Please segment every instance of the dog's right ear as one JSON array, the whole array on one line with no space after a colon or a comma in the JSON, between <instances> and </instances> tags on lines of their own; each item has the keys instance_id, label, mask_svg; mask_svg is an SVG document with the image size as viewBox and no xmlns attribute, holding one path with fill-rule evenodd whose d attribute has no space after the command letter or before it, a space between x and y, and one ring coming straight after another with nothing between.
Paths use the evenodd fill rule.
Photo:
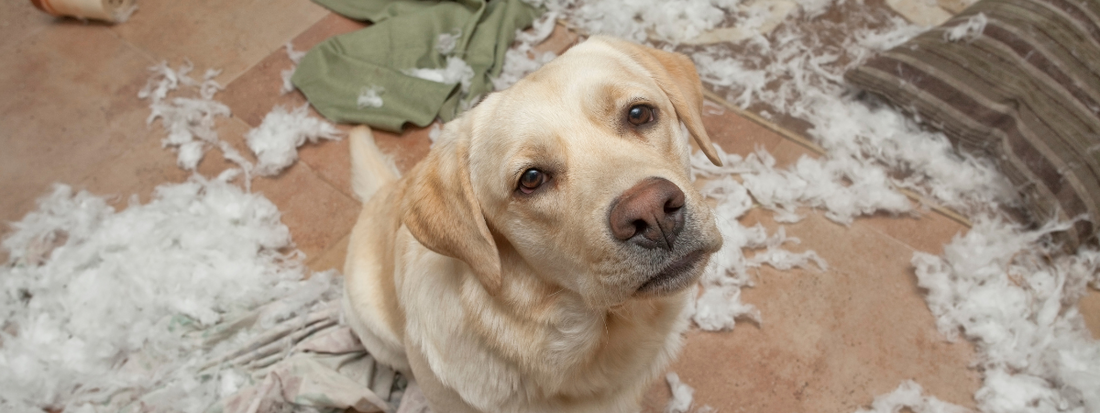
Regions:
<instances>
[{"instance_id":1,"label":"dog's right ear","mask_svg":"<svg viewBox=\"0 0 1100 413\"><path fill-rule=\"evenodd\" d=\"M494 296L502 286L501 264L498 251L472 187L469 168L469 134L468 119L460 118L448 126L429 154L409 174L401 198L404 224L419 242L437 253L462 260L470 266L486 290Z\"/></svg>"}]
</instances>

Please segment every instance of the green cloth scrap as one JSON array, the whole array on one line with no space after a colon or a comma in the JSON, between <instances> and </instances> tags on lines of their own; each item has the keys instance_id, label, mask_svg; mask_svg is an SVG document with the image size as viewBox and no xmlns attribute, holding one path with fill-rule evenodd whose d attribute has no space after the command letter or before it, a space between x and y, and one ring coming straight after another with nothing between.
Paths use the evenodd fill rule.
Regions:
<instances>
[{"instance_id":1,"label":"green cloth scrap","mask_svg":"<svg viewBox=\"0 0 1100 413\"><path fill-rule=\"evenodd\" d=\"M517 29L528 27L542 12L519 0L454 0L313 0L319 4L352 19L371 21L373 25L358 31L330 38L310 50L300 62L292 78L294 85L303 92L317 110L332 121L344 123L364 123L383 130L399 132L405 122L424 127L438 117L445 121L453 119L468 105L492 90L491 77L499 76L507 48L511 45ZM463 94L459 84L446 84L418 78L403 73L412 69L441 69L447 67L447 57L437 50L440 34L457 34L453 56L463 59L475 72L467 93ZM359 106L359 96L364 89L382 87L380 94L382 107Z\"/></svg>"}]
</instances>

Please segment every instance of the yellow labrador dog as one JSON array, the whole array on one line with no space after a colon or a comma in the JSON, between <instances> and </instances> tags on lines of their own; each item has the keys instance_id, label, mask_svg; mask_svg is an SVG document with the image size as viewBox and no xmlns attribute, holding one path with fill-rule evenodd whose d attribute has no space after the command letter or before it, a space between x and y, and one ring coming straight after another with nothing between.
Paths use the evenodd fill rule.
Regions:
<instances>
[{"instance_id":1,"label":"yellow labrador dog","mask_svg":"<svg viewBox=\"0 0 1100 413\"><path fill-rule=\"evenodd\" d=\"M711 212L689 180L689 135L715 164L719 162L701 122L702 88L692 62L684 56L613 39L594 36L506 90L493 95L445 127L428 156L400 180L364 130L352 134L353 178L357 193L366 202L351 237L346 265L346 319L371 353L380 361L414 376L435 412L637 412L644 391L677 354L686 320L681 316L690 288L722 242Z\"/></svg>"}]
</instances>

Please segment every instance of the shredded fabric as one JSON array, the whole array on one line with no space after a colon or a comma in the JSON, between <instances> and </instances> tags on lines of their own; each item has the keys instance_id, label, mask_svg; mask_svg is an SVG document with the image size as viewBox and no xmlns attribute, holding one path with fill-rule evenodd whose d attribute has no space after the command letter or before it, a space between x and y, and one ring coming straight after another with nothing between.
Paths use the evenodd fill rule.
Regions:
<instances>
[{"instance_id":1,"label":"shredded fabric","mask_svg":"<svg viewBox=\"0 0 1100 413\"><path fill-rule=\"evenodd\" d=\"M320 139L337 140L342 136L334 125L322 119L310 116L307 110L308 103L288 112L284 106L277 106L267 114L259 126L247 132L245 136L249 148L257 156L257 163L254 170L257 174L269 176L276 175L298 159L297 148L306 142L317 143Z\"/></svg>"}]
</instances>

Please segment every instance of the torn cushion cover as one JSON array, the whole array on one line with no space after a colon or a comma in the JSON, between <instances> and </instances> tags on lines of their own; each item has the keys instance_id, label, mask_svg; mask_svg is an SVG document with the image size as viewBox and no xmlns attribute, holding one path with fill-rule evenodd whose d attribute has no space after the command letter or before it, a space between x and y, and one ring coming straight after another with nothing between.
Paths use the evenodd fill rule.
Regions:
<instances>
[{"instance_id":1,"label":"torn cushion cover","mask_svg":"<svg viewBox=\"0 0 1100 413\"><path fill-rule=\"evenodd\" d=\"M1054 218L1069 220L1087 213L1089 219L1078 221L1062 240L1069 249L1088 241L1095 242L1096 224L1100 218L1100 24L1100 0L982 0L948 22L875 57L844 75L851 84L878 95L901 109L914 112L924 124L942 130L960 149L992 157L1022 193L1031 221L1038 223ZM950 29L967 23L981 12L987 21L982 32L953 41L947 40Z\"/></svg>"}]
</instances>

